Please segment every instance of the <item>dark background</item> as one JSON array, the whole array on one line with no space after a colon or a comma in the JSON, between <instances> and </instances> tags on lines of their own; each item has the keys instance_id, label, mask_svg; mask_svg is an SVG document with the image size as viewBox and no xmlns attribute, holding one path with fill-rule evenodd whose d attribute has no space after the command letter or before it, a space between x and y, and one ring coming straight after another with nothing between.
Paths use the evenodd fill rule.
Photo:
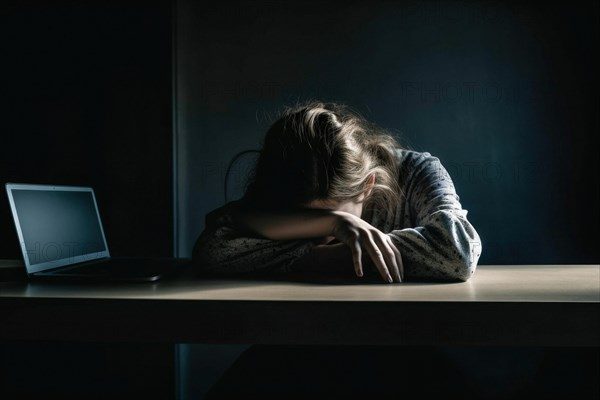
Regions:
<instances>
[{"instance_id":1,"label":"dark background","mask_svg":"<svg viewBox=\"0 0 600 400\"><path fill-rule=\"evenodd\" d=\"M146 3L131 1L118 2L94 1L46 1L42 2L14 1L1 5L0 41L2 56L1 75L2 89L1 104L2 138L0 160L0 222L0 258L20 258L21 254L4 186L5 182L56 184L90 186L94 188L111 255L172 256L173 223L172 180L172 38L172 7L170 1Z\"/></svg>"},{"instance_id":2,"label":"dark background","mask_svg":"<svg viewBox=\"0 0 600 400\"><path fill-rule=\"evenodd\" d=\"M0 259L21 259L21 254L4 186L6 182L54 184L90 186L94 188L111 255L120 256L136 255L169 256L173 254L172 115L172 5L170 1L93 1L3 1L0 7L0 122L1 126L0 159ZM172 344L138 343L110 343L13 342L0 344L0 399L169 399L175 394L175 361Z\"/></svg>"},{"instance_id":3,"label":"dark background","mask_svg":"<svg viewBox=\"0 0 600 400\"><path fill-rule=\"evenodd\" d=\"M483 1L415 2L354 1L226 2L163 1L147 3L126 0L118 2L92 1L4 2L0 9L1 132L0 175L2 182L18 182L87 185L94 186L112 255L189 255L207 212L223 204L223 181L228 162L240 151L256 148L273 117L283 105L311 98L343 101L397 135L403 145L438 156L453 177L462 203L484 243L480 264L559 264L598 263L598 84L597 80L598 6L596 2L536 3ZM39 371L52 371L57 375L101 376L109 393L143 391L148 398L166 393L173 384L172 363L163 347L134 345L21 345L2 343L3 377L21 376L34 358ZM212 378L207 367L222 368L242 350L183 345L180 382L185 393L203 393ZM0 193L0 258L21 258L4 188ZM232 196L239 195L247 165L234 169ZM222 355L203 370L197 365L208 355ZM496 353L507 374L511 358ZM40 385L42 391L54 385L50 374ZM482 378L483 386L500 382L492 375ZM470 361L476 370L487 363L476 357ZM455 358L468 362L468 351L458 351ZM130 373L146 379L124 381ZM205 380L191 375L201 369ZM173 186L179 201L173 203ZM87 390L83 384L72 391ZM146 358L156 359L153 368Z\"/></svg>"}]
</instances>

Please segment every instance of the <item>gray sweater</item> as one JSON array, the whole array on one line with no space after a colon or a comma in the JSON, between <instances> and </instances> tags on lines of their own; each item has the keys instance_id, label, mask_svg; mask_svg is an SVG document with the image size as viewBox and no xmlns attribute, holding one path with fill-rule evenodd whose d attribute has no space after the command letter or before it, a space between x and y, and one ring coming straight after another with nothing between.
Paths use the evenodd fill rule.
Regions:
<instances>
[{"instance_id":1,"label":"gray sweater","mask_svg":"<svg viewBox=\"0 0 600 400\"><path fill-rule=\"evenodd\" d=\"M396 154L400 162L401 185L404 195L392 214L376 208L363 214L362 218L391 237L402 255L406 280L425 279L465 281L471 277L475 270L481 253L481 239L467 218L467 210L462 208L452 180L440 161L429 153L398 149ZM260 272L273 273L294 272L294 262L312 249L317 243L310 239L284 240L272 240L243 231L236 226L232 213L242 200L235 200L207 214L205 228L195 243L192 257L197 267L204 272L223 274ZM353 270L352 264L348 270Z\"/></svg>"}]
</instances>

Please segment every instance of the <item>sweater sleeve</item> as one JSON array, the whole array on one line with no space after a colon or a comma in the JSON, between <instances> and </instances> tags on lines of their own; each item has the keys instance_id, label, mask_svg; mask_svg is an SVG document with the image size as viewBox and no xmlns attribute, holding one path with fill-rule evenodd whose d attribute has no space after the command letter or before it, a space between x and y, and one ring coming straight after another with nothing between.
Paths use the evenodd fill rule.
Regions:
<instances>
[{"instance_id":1,"label":"sweater sleeve","mask_svg":"<svg viewBox=\"0 0 600 400\"><path fill-rule=\"evenodd\" d=\"M192 260L198 272L209 274L255 274L259 273L272 274L291 272L291 265L298 259L310 251L315 245L311 239L283 240L273 240L262 237L250 232L245 232L236 226L234 216L236 208L240 204L240 200L229 203L207 214L205 228L196 241L193 249Z\"/></svg>"},{"instance_id":2,"label":"sweater sleeve","mask_svg":"<svg viewBox=\"0 0 600 400\"><path fill-rule=\"evenodd\" d=\"M467 210L463 209L451 178L439 159L423 152L415 161L411 174L410 185L405 188L407 211L412 227L392 230L388 234L401 252L407 279L427 279L461 281L467 281L475 271L481 252L481 240L478 234L467 218Z\"/></svg>"}]
</instances>

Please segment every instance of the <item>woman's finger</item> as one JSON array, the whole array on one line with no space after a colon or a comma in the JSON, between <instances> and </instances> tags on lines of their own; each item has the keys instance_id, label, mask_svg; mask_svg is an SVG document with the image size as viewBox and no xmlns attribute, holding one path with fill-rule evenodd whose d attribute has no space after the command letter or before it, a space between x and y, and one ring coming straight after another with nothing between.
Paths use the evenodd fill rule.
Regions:
<instances>
[{"instance_id":1,"label":"woman's finger","mask_svg":"<svg viewBox=\"0 0 600 400\"><path fill-rule=\"evenodd\" d=\"M392 249L393 245L392 247L387 239L387 236L383 234L379 235L376 235L376 241L379 247L382 252L389 271L396 281L397 283L402 281L400 273L396 255Z\"/></svg>"},{"instance_id":2,"label":"woman's finger","mask_svg":"<svg viewBox=\"0 0 600 400\"><path fill-rule=\"evenodd\" d=\"M353 260L355 272L358 277L363 277L362 254L362 249L360 244L359 235L358 231L354 228L350 228L352 229L341 230L336 233L340 236L340 241L346 244L350 248Z\"/></svg>"},{"instance_id":3,"label":"woman's finger","mask_svg":"<svg viewBox=\"0 0 600 400\"><path fill-rule=\"evenodd\" d=\"M384 280L390 283L394 281L393 280L389 272L384 259L382 251L378 248L370 234L365 239L365 246L369 255L375 264L381 275Z\"/></svg>"},{"instance_id":4,"label":"woman's finger","mask_svg":"<svg viewBox=\"0 0 600 400\"><path fill-rule=\"evenodd\" d=\"M355 272L358 277L362 277L363 275L362 262L362 250L360 244L358 240L357 239L352 247L351 245L351 250L353 259Z\"/></svg>"},{"instance_id":5,"label":"woman's finger","mask_svg":"<svg viewBox=\"0 0 600 400\"><path fill-rule=\"evenodd\" d=\"M400 282L404 282L404 269L402 257L400 252L389 236L386 235L388 241L393 252L394 252L398 267L398 271L400 276Z\"/></svg>"}]
</instances>

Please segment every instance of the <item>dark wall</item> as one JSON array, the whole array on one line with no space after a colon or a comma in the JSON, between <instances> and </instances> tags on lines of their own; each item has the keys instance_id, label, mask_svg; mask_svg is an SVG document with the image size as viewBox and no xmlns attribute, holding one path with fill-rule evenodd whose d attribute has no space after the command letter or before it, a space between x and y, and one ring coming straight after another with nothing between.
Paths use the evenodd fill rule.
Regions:
<instances>
[{"instance_id":1,"label":"dark wall","mask_svg":"<svg viewBox=\"0 0 600 400\"><path fill-rule=\"evenodd\" d=\"M0 258L22 258L4 187L5 182L41 183L92 186L95 190L111 255L145 255L168 256L172 254L172 18L171 1L145 3L127 0L118 2L96 1L16 1L0 6L1 85L0 202ZM140 397L151 399L174 398L175 370L172 344L98 343L37 343L0 343L0 398L125 399Z\"/></svg>"},{"instance_id":2,"label":"dark wall","mask_svg":"<svg viewBox=\"0 0 600 400\"><path fill-rule=\"evenodd\" d=\"M92 186L95 190L111 255L148 255L167 256L172 254L172 61L171 2L105 1L63 1L41 2L16 1L8 4L3 2L0 26L0 41L2 48L1 144L0 163L0 258L20 258L21 254L4 187L5 182L41 183Z\"/></svg>"},{"instance_id":3,"label":"dark wall","mask_svg":"<svg viewBox=\"0 0 600 400\"><path fill-rule=\"evenodd\" d=\"M310 98L343 101L397 135L403 145L438 156L453 178L464 207L483 240L482 264L597 263L599 259L598 238L598 119L597 70L598 7L595 2L543 3L473 1L405 2L363 1L339 2L233 2L202 4L183 0L179 2L177 51L180 195L180 253L189 254L194 241L203 228L206 213L224 203L223 184L227 163L239 151L257 148L273 116L283 105Z\"/></svg>"}]
</instances>

